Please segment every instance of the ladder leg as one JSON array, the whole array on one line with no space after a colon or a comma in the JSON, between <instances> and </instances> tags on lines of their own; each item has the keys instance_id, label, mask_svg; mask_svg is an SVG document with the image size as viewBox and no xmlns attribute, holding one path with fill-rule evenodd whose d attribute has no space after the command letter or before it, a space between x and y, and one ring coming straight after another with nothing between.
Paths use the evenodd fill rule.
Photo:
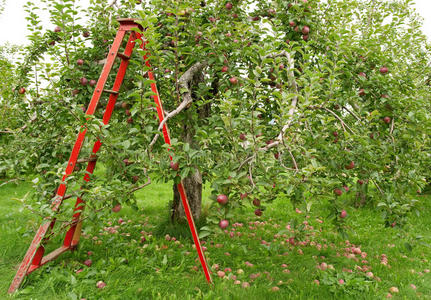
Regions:
<instances>
[{"instance_id":1,"label":"ladder leg","mask_svg":"<svg viewBox=\"0 0 431 300\"><path fill-rule=\"evenodd\" d=\"M208 283L212 283L211 275L200 242L194 221L188 201L186 193L182 181L177 186L185 211L189 227L192 234L193 238L206 279ZM164 111L162 105L153 73L150 71L148 71L148 78L152 81L151 86L153 93L153 98L155 102L159 118L160 124L164 119ZM165 123L163 127L163 132L165 143L169 145L171 144L171 142L167 124ZM147 67L151 70L151 66L149 60L149 54L147 51L144 57L144 59ZM140 47L146 50L143 48L144 44ZM172 157L169 158L172 159Z\"/></svg>"},{"instance_id":2,"label":"ladder leg","mask_svg":"<svg viewBox=\"0 0 431 300\"><path fill-rule=\"evenodd\" d=\"M73 218L73 224L67 232L64 241L64 246L69 246L75 249L80 239L82 225L82 221L79 221L80 216L84 207L84 201L78 196L75 206ZM127 59L123 59L120 64L113 86L112 91L118 92L122 86L129 62ZM103 117L103 121L105 125L109 123L111 117L118 97L118 93L110 94L108 103ZM127 57L131 56L134 47L136 36L134 32L131 32L123 55ZM90 161L87 166L86 173L84 177L84 181L90 181L90 175L94 172L96 161ZM99 139L94 145L92 151L94 158L102 145Z\"/></svg>"}]
</instances>

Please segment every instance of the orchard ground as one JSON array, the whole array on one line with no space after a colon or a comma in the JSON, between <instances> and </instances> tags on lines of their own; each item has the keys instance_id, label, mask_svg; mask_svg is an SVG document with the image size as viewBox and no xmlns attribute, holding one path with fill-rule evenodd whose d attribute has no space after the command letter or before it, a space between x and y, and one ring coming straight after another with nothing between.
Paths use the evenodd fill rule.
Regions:
<instances>
[{"instance_id":1,"label":"orchard ground","mask_svg":"<svg viewBox=\"0 0 431 300\"><path fill-rule=\"evenodd\" d=\"M293 207L288 199L279 198L258 218L251 206L235 212L226 231L207 236L203 242L215 285L208 286L199 264L187 226L174 226L170 224L166 208L172 196L172 184L156 184L151 185L138 193L139 211L125 207L96 223L85 221L84 232L77 252L69 252L30 275L18 293L11 297L18 299L203 299L342 299L346 298L379 299L388 297L410 299L431 297L431 219L428 213L431 209L431 196L420 196L421 216L410 215L406 227L385 227L379 212L372 208L357 209L347 206L345 222L348 238L342 236L330 221L325 218L329 213L328 199L314 199L309 212L303 207ZM31 183L24 182L17 185L11 183L0 186L0 242L0 298L5 299L8 287L39 223L38 217L23 208L19 200L32 191ZM58 235L48 247L48 251L60 243ZM210 209L210 202L204 202L203 215ZM203 198L207 200L210 190L206 189Z\"/></svg>"}]
</instances>

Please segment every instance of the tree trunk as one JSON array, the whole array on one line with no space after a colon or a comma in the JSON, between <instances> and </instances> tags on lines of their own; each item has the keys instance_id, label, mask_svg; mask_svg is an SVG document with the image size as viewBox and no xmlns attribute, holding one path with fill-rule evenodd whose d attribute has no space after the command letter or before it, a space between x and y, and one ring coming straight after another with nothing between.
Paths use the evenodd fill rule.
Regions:
<instances>
[{"instance_id":1,"label":"tree trunk","mask_svg":"<svg viewBox=\"0 0 431 300\"><path fill-rule=\"evenodd\" d=\"M182 141L189 144L191 148L198 149L198 145L195 143L193 138L196 132L195 127L199 125L200 122L205 122L205 120L210 114L210 105L209 103L195 109L194 109L193 105L184 112L187 116L184 121L182 131L180 138ZM183 179L183 184L192 213L195 221L199 219L201 215L202 193L202 175L196 166L195 172ZM173 191L174 193L173 198L171 216L171 222L184 222L186 217L183 205L176 184L173 184ZM190 90L204 80L203 73L199 72L193 76L190 86L189 85ZM196 113L199 115L198 122L197 124L193 122L192 114ZM219 81L213 81L213 91L216 91L216 86ZM192 91L192 98L196 99L195 95ZM181 162L179 162L179 163L181 167Z\"/></svg>"}]
</instances>

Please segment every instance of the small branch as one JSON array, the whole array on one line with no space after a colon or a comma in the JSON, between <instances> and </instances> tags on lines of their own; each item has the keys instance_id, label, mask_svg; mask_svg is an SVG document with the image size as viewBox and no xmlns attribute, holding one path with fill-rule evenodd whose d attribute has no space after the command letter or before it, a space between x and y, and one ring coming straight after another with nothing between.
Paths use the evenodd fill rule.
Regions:
<instances>
[{"instance_id":1,"label":"small branch","mask_svg":"<svg viewBox=\"0 0 431 300\"><path fill-rule=\"evenodd\" d=\"M149 176L148 179L146 183L140 186L133 188L128 194L134 193L135 192L149 185L150 183L151 185L151 179Z\"/></svg>"},{"instance_id":2,"label":"small branch","mask_svg":"<svg viewBox=\"0 0 431 300\"><path fill-rule=\"evenodd\" d=\"M295 158L290 149L288 149L289 155L291 156L294 166L294 167L297 173L299 170L299 169Z\"/></svg>"},{"instance_id":3,"label":"small branch","mask_svg":"<svg viewBox=\"0 0 431 300\"><path fill-rule=\"evenodd\" d=\"M252 160L256 157L256 154L253 154L253 155L244 160L237 169L238 172L246 163L247 163Z\"/></svg>"},{"instance_id":4,"label":"small branch","mask_svg":"<svg viewBox=\"0 0 431 300\"><path fill-rule=\"evenodd\" d=\"M381 189L377 183L372 179L370 179L377 188L381 194L382 195L384 195L383 191Z\"/></svg>"},{"instance_id":5,"label":"small branch","mask_svg":"<svg viewBox=\"0 0 431 300\"><path fill-rule=\"evenodd\" d=\"M319 107L321 108L332 114L334 116L339 120L345 132L347 130L344 128L348 128L351 132L352 133L354 134L354 131L339 117L336 113L329 109L325 107Z\"/></svg>"},{"instance_id":6,"label":"small branch","mask_svg":"<svg viewBox=\"0 0 431 300\"><path fill-rule=\"evenodd\" d=\"M180 91L187 90L181 94L183 100L176 109L170 112L164 117L163 121L159 124L158 131L161 131L168 120L172 118L178 114L190 105L193 101L191 93L191 88L189 85L193 78L195 74L203 69L207 64L206 62L198 62L191 67L180 77L179 81ZM156 134L149 146L149 150L150 152L160 135Z\"/></svg>"},{"instance_id":7,"label":"small branch","mask_svg":"<svg viewBox=\"0 0 431 300\"><path fill-rule=\"evenodd\" d=\"M360 122L362 122L362 120L352 111L347 108L348 107L343 106L343 110L344 109L348 112Z\"/></svg>"},{"instance_id":8,"label":"small branch","mask_svg":"<svg viewBox=\"0 0 431 300\"><path fill-rule=\"evenodd\" d=\"M251 163L249 166L249 179L253 187L253 190L256 186L253 180L252 174Z\"/></svg>"}]
</instances>

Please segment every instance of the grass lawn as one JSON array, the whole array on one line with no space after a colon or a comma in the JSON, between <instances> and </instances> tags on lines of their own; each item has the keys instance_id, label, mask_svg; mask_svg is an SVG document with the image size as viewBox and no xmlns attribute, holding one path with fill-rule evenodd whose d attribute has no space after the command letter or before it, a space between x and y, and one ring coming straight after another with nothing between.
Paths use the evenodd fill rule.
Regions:
<instances>
[{"instance_id":1,"label":"grass lawn","mask_svg":"<svg viewBox=\"0 0 431 300\"><path fill-rule=\"evenodd\" d=\"M347 207L348 216L345 220L348 227L349 240L337 233L334 226L324 218L329 212L326 202L316 200L308 214L295 212L290 202L284 199L279 199L265 211L262 217L256 217L251 207L236 211L227 232L221 232L205 238L206 254L213 273L214 287L207 284L192 246L192 240L187 226L172 226L169 222L167 206L172 196L171 186L167 184L152 184L138 193L140 211L125 208L96 223L86 222L78 251L65 253L57 259L31 274L17 293L10 297L20 299L262 299L381 299L386 297L391 287L398 287L399 293L391 292L394 299L431 299L431 216L431 196L421 196L421 216L411 215L408 226L403 229L385 227L378 211L371 208L356 209ZM23 183L18 186L12 183L0 187L0 299L7 299L6 292L19 264L29 245L38 226L38 218L21 207L21 203L13 198L20 198L32 190L31 183ZM293 229L295 222L304 225L301 233ZM96 288L97 281L104 281L107 286L102 289ZM91 258L92 264L89 268L82 263ZM207 201L203 208L204 213L210 209ZM217 276L217 271L224 271L224 278ZM297 239L289 244L289 238L296 235ZM120 218L126 221L119 225ZM206 199L210 191L205 191Z\"/></svg>"}]
</instances>

